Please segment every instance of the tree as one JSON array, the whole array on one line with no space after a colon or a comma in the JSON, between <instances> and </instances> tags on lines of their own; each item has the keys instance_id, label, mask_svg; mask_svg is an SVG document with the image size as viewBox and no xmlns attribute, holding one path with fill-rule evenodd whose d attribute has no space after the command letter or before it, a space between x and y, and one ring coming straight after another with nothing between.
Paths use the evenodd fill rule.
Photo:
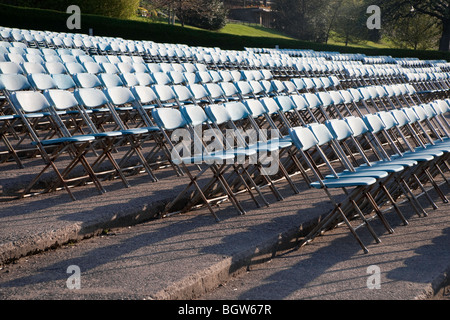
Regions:
<instances>
[{"instance_id":1,"label":"tree","mask_svg":"<svg viewBox=\"0 0 450 320\"><path fill-rule=\"evenodd\" d=\"M226 23L227 11L224 6L222 1L218 0L147 0L146 3L158 9L166 12L169 24L174 24L176 16L183 27L186 23L187 24L206 29L213 30L217 30L225 26Z\"/></svg>"},{"instance_id":2,"label":"tree","mask_svg":"<svg viewBox=\"0 0 450 320\"><path fill-rule=\"evenodd\" d=\"M334 24L333 30L336 31L337 36L342 39L346 46L350 43L358 42L363 39L367 39L368 33L368 29L366 25L366 20L367 18L365 14L367 8L363 0L347 0L342 2L337 12Z\"/></svg>"},{"instance_id":3,"label":"tree","mask_svg":"<svg viewBox=\"0 0 450 320\"><path fill-rule=\"evenodd\" d=\"M327 37L327 24L329 13L329 1L323 0L317 0L313 1L307 0L279 0L275 2L274 8L274 27L283 32L299 39L316 41L317 42L324 42Z\"/></svg>"},{"instance_id":4,"label":"tree","mask_svg":"<svg viewBox=\"0 0 450 320\"><path fill-rule=\"evenodd\" d=\"M404 48L411 48L415 50L419 50L436 49L439 42L440 28L437 21L432 17L421 14L417 14L410 17L402 18L393 23L389 30L391 30L387 36L390 40L398 46Z\"/></svg>"},{"instance_id":5,"label":"tree","mask_svg":"<svg viewBox=\"0 0 450 320\"><path fill-rule=\"evenodd\" d=\"M378 3L382 9L384 18L388 21L393 21L410 16L417 13L433 17L439 21L441 30L439 45L439 50L448 52L450 49L450 0L378 0Z\"/></svg>"}]
</instances>

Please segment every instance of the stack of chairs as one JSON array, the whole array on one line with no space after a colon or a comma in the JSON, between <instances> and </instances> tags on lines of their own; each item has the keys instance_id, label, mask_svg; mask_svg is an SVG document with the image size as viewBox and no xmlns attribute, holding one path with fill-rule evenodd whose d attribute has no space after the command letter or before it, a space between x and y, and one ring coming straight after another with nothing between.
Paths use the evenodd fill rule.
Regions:
<instances>
[{"instance_id":1,"label":"stack of chairs","mask_svg":"<svg viewBox=\"0 0 450 320\"><path fill-rule=\"evenodd\" d=\"M151 183L159 183L158 172L167 168L176 176L186 176L190 183L163 209L162 217L204 206L220 222L213 204L229 200L240 215L247 213L241 201L245 194L257 207L270 205L270 198L281 202L286 196L286 184L291 196L299 193L298 184L323 190L334 207L300 243L307 243L326 230L345 223L363 250L369 252L355 230L365 226L377 243L381 241L371 225L376 217L391 234L393 230L384 215L390 207L405 226L408 222L400 208L400 201L408 201L420 217L429 214L416 197L423 193L433 209L438 207L429 192L435 190L444 204L448 202L439 181L447 183L450 128L447 116L450 109L450 67L447 61L424 61L417 59L397 59L385 56L370 57L362 54L257 48L246 48L242 51L105 37L0 27L0 165L15 163L18 169L35 164L32 160L40 157L44 163L18 197L32 196L64 189L74 201L73 187L91 185L101 194L105 193L104 180L119 179L126 188L133 186L130 177L145 174ZM48 170L55 177L42 188L41 179ZM177 209L178 201L188 199L182 211ZM332 190L342 190L341 198L334 196Z\"/></svg>"}]
</instances>

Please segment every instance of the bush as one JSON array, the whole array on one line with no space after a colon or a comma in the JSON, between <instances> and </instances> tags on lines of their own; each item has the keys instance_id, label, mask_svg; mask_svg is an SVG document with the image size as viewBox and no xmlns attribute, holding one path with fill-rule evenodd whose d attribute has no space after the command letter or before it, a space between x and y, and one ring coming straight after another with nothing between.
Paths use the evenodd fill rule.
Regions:
<instances>
[{"instance_id":1,"label":"bush","mask_svg":"<svg viewBox=\"0 0 450 320\"><path fill-rule=\"evenodd\" d=\"M49 9L65 12L70 5L77 5L80 7L82 14L93 14L111 17L121 18L125 19L133 16L136 14L140 1L138 0L0 0L1 3L17 6L34 8Z\"/></svg>"}]
</instances>

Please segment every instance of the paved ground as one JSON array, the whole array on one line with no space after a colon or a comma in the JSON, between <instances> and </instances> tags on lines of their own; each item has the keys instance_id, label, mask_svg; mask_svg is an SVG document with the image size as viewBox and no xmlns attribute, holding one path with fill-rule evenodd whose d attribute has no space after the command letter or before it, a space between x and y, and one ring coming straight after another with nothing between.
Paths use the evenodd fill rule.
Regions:
<instances>
[{"instance_id":1,"label":"paved ground","mask_svg":"<svg viewBox=\"0 0 450 320\"><path fill-rule=\"evenodd\" d=\"M240 217L228 202L217 209L222 222L216 223L211 215L203 209L188 214L153 220L152 216L183 184L185 178L166 178L157 183L148 183L147 177L141 176L133 180L133 188L123 189L117 181L107 185L108 193L96 196L93 187L80 188L76 193L79 201L71 202L64 192L3 203L0 215L0 300L119 299L286 299L359 299L402 300L430 298L444 283L450 269L450 216L447 204L438 203L439 209L433 210L428 207L429 217L419 218L405 205L404 210L411 224L403 227L393 212L388 216L395 229L395 234L388 234L375 222L376 231L381 234L382 244L375 244L362 229L361 236L368 244L370 254L364 254L345 228L338 228L299 250L291 251L296 239L331 207L323 193L306 188L298 177L301 194L295 195L282 183L284 201L270 200L271 206L257 209L251 201L243 204L248 210L246 215ZM380 267L380 289L368 290L369 266ZM77 282L71 282L74 270L80 270L80 289L69 289ZM443 189L448 195L449 188Z\"/></svg>"}]
</instances>

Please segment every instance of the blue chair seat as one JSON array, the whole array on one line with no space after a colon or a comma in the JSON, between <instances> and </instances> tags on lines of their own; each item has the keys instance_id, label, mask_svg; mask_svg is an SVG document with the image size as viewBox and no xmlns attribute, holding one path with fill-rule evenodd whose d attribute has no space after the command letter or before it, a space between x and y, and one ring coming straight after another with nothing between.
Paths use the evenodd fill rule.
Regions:
<instances>
[{"instance_id":1,"label":"blue chair seat","mask_svg":"<svg viewBox=\"0 0 450 320\"><path fill-rule=\"evenodd\" d=\"M122 132L118 131L110 131L108 132L103 132L92 134L92 136L97 137L111 137L122 136Z\"/></svg>"},{"instance_id":2,"label":"blue chair seat","mask_svg":"<svg viewBox=\"0 0 450 320\"><path fill-rule=\"evenodd\" d=\"M374 184L378 181L374 178L368 177L358 177L356 178L335 178L322 180L324 186L328 188L341 188L350 187L365 186L369 186ZM311 186L317 189L321 189L322 187L321 183L319 182L314 182L310 184L312 185Z\"/></svg>"},{"instance_id":3,"label":"blue chair seat","mask_svg":"<svg viewBox=\"0 0 450 320\"><path fill-rule=\"evenodd\" d=\"M417 147L416 150L425 152L428 150L438 150L443 152L446 153L450 152L450 143L446 142L439 142L434 145L426 145L426 147L425 148L421 147Z\"/></svg>"},{"instance_id":4,"label":"blue chair seat","mask_svg":"<svg viewBox=\"0 0 450 320\"><path fill-rule=\"evenodd\" d=\"M216 154L210 155L195 155L191 157L186 157L176 158L172 159L173 163L177 165L182 164L180 163L191 164L199 164L203 162L211 163L213 162L224 163L228 160L234 159L234 154L230 154L224 153L220 155Z\"/></svg>"},{"instance_id":5,"label":"blue chair seat","mask_svg":"<svg viewBox=\"0 0 450 320\"><path fill-rule=\"evenodd\" d=\"M345 170L339 173L338 174L339 178L347 178L366 177L370 177L378 179L382 179L387 177L389 175L387 171L377 170L362 170L364 169L354 172L346 170ZM334 178L334 176L330 174L326 176L326 179L330 179Z\"/></svg>"},{"instance_id":6,"label":"blue chair seat","mask_svg":"<svg viewBox=\"0 0 450 320\"><path fill-rule=\"evenodd\" d=\"M1 116L0 117L0 121L2 121L11 120L16 118L20 118L20 116L18 115L3 115Z\"/></svg>"},{"instance_id":7,"label":"blue chair seat","mask_svg":"<svg viewBox=\"0 0 450 320\"><path fill-rule=\"evenodd\" d=\"M436 157L432 154L419 152L417 152L412 153L405 153L401 156L396 156L398 155L392 156L392 159L396 160L397 159L411 159L416 161L418 162L431 161Z\"/></svg>"},{"instance_id":8,"label":"blue chair seat","mask_svg":"<svg viewBox=\"0 0 450 320\"><path fill-rule=\"evenodd\" d=\"M281 139L272 139L272 140L265 142L259 142L255 144L248 146L251 148L255 148L259 150L266 151L274 151L292 146L292 142Z\"/></svg>"},{"instance_id":9,"label":"blue chair seat","mask_svg":"<svg viewBox=\"0 0 450 320\"><path fill-rule=\"evenodd\" d=\"M81 136L65 137L60 138L44 140L40 141L42 145L56 145L64 143L65 143L86 142L95 140L95 137L91 135L85 135ZM34 142L31 144L36 145L37 143L38 142Z\"/></svg>"},{"instance_id":10,"label":"blue chair seat","mask_svg":"<svg viewBox=\"0 0 450 320\"><path fill-rule=\"evenodd\" d=\"M151 132L157 131L161 130L157 127L144 127L142 128L135 128L123 130L123 134L143 134Z\"/></svg>"}]
</instances>

